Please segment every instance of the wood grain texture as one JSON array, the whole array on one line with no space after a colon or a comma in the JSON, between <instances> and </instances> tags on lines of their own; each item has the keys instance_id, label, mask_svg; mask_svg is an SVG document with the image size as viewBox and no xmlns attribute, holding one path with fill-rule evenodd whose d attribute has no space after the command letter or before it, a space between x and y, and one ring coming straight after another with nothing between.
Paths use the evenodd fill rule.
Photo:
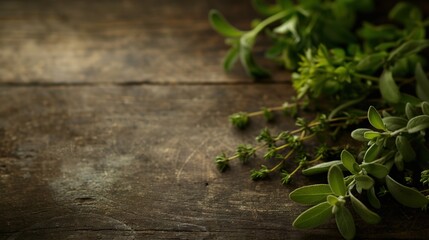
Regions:
<instances>
[{"instance_id":1,"label":"wood grain texture","mask_svg":"<svg viewBox=\"0 0 429 240\"><path fill-rule=\"evenodd\" d=\"M248 178L249 170L256 165L242 166L232 162L232 169L223 174L216 171L212 158L221 151L230 151L239 142L252 142L252 138L265 123L261 121L254 121L252 128L243 133L227 127L226 120L227 113L249 108L249 106L276 105L291 93L290 87L286 85L207 86L57 87L4 87L0 89L0 102L8 102L0 106L0 115L9 117L0 119L0 181L2 192L0 204L0 239L258 239L309 239L319 235L328 238L339 238L335 224L331 223L310 231L300 231L291 227L292 220L305 208L289 201L287 196L291 189L311 180L299 178L288 188L280 185L278 175L267 181L253 182ZM358 220L359 237L363 239L382 238L404 239L425 237L429 232L429 225L426 214L397 208L395 203L390 203L398 212L380 211L385 218L381 225L373 226L366 230L367 225ZM272 129L291 128L291 121L281 118Z\"/></svg>"},{"instance_id":2,"label":"wood grain texture","mask_svg":"<svg viewBox=\"0 0 429 240\"><path fill-rule=\"evenodd\" d=\"M21 83L113 83L145 83L222 82L251 82L240 67L234 69L235 75L226 75L219 66L228 48L224 43L224 39L212 30L208 22L208 11L213 8L219 9L235 25L248 30L250 21L255 15L248 1L199 1L191 0L177 1L173 0L125 1L51 1L47 0L37 1L13 1L0 1L0 82L17 84ZM276 78L283 80L290 77L279 72Z\"/></svg>"}]
</instances>

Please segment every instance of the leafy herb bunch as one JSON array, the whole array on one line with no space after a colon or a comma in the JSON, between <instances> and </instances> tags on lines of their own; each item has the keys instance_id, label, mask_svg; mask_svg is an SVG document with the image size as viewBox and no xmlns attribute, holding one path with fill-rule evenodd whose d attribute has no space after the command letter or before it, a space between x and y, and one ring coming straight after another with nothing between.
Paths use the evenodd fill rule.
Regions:
<instances>
[{"instance_id":1,"label":"leafy herb bunch","mask_svg":"<svg viewBox=\"0 0 429 240\"><path fill-rule=\"evenodd\" d=\"M255 78L269 77L269 72L257 64L252 52L258 36L263 35L272 41L265 55L292 72L292 85L296 91L296 96L281 106L268 108L255 112L240 112L230 116L231 123L238 128L245 128L249 123L250 118L261 115L268 121L272 119L274 111L281 111L296 119L297 128L273 134L265 127L256 138L258 145L239 145L235 154L229 156L223 153L215 158L218 169L224 172L232 160L237 159L245 163L262 151L264 161L271 160L277 163L271 168L264 165L251 171L251 178L255 180L264 179L274 172L280 172L282 184L287 184L298 171L305 175L327 173L328 183L304 186L291 192L290 197L293 201L313 206L298 216L293 225L298 228L311 228L319 226L334 215L339 230L344 238L349 239L355 237L355 224L348 205L366 222L373 224L380 222L380 216L369 208L378 209L381 205L378 197L388 193L402 205L413 208L424 208L428 205L429 165L428 131L429 125L429 81L423 69L427 60L421 53L429 44L426 33L429 20L425 19L420 9L406 2L399 2L388 14L389 23L380 25L359 20L360 14L372 11L375 6L373 0L299 0L295 2L290 0L277 0L275 4L268 4L260 0L252 0L253 6L266 18L254 21L250 30L244 31L233 27L216 9L210 12L209 19L214 29L225 37L230 48L224 60L224 68L228 72L238 60L249 75ZM347 150L340 144L327 145L322 141L315 147L304 142L319 139L321 135L334 135L358 124L358 128L351 132L351 137L363 144ZM310 106L317 106L321 99L326 107L319 107L319 114L311 120L300 117L300 111ZM296 168L289 172L286 168L286 161L295 160ZM415 172L419 173L420 181L415 181ZM372 128L364 128L365 122L369 122Z\"/></svg>"}]
</instances>

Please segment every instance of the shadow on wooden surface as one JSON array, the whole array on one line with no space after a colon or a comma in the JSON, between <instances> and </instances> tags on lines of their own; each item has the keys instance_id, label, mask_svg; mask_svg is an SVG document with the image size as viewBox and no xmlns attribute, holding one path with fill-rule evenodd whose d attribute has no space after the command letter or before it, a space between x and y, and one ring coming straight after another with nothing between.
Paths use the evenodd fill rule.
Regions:
<instances>
[{"instance_id":1,"label":"shadow on wooden surface","mask_svg":"<svg viewBox=\"0 0 429 240\"><path fill-rule=\"evenodd\" d=\"M267 181L252 182L248 176L251 166L234 165L224 174L217 172L212 158L222 151L232 151L238 143L251 142L265 123L256 120L248 131L240 132L229 127L226 119L229 114L240 110L253 111L263 106L278 106L294 94L288 83L252 84L239 68L231 76L223 73L219 63L226 49L221 38L209 28L206 18L209 8L218 8L239 26L245 27L253 15L247 1L78 1L4 1L0 3L0 124L0 239L315 239L339 239L334 222L308 232L292 229L291 222L305 207L292 203L287 196L292 189L313 179L298 178L290 187L283 187L276 176ZM400 208L395 202L388 202L396 210L382 209L383 223L371 227L358 220L359 239L394 239L426 238L429 233L429 224L426 213ZM282 118L274 125L268 125L275 131L292 128L293 121Z\"/></svg>"}]
</instances>

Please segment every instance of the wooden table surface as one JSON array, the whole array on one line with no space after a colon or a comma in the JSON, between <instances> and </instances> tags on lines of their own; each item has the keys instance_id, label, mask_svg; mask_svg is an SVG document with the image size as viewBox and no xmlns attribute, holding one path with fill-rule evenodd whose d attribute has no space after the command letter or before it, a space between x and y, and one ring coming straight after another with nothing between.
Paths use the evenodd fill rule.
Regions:
<instances>
[{"instance_id":1,"label":"wooden table surface","mask_svg":"<svg viewBox=\"0 0 429 240\"><path fill-rule=\"evenodd\" d=\"M340 237L333 221L313 230L303 231L292 228L291 222L305 208L288 200L288 193L298 186L315 180L300 177L288 187L280 185L278 175L266 181L252 182L249 177L250 166L235 164L225 173L218 173L212 158L222 151L232 151L240 142L252 143L255 135L266 123L257 121L245 132L236 131L227 123L227 115L237 111L254 111L263 106L280 105L294 94L285 74L275 72L274 81L264 84L256 84L247 77L241 68L235 68L231 74L225 74L219 63L227 50L221 37L211 30L207 20L208 9L217 8L236 25L245 28L255 15L248 1L206 0L85 1L81 0L58 1L50 0L31 1L1 0L0 8L0 239L254 239L335 239ZM371 226L357 220L358 239L423 239L429 237L429 224L427 213L403 208L393 202L386 200L390 208L381 208L382 224ZM269 127L275 130L292 128L292 121L284 119Z\"/></svg>"}]
</instances>

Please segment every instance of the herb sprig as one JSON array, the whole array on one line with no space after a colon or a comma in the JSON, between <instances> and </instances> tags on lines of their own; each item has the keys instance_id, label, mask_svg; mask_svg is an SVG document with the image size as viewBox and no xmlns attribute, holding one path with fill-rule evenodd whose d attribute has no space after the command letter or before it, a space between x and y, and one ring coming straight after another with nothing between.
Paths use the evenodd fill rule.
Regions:
<instances>
[{"instance_id":1,"label":"herb sprig","mask_svg":"<svg viewBox=\"0 0 429 240\"><path fill-rule=\"evenodd\" d=\"M356 233L353 216L349 209L349 205L357 215L370 224L376 224L382 220L374 210L382 207L378 197L388 193L402 205L413 208L426 208L428 204L429 166L429 147L428 143L429 121L429 80L424 70L427 60L421 53L429 44L426 34L429 19L425 19L420 9L406 1L396 4L386 16L388 23L380 25L360 20L360 14L370 12L374 7L373 0L300 0L296 2L289 0L277 0L275 4L268 4L261 0L252 0L253 7L266 18L254 22L250 30L240 30L234 27L216 10L209 12L209 20L215 30L225 37L230 49L224 60L224 70L229 71L238 60L249 75L255 78L266 78L270 72L257 64L252 53L257 37L268 37L272 42L266 53L267 57L292 71L292 85L296 92L293 102L277 107L265 108L253 113L241 112L230 115L230 123L239 128L245 128L253 117L262 116L269 122L273 119L275 111L281 111L295 119L297 128L275 134L264 128L256 138L258 145L239 145L234 155L221 154L214 159L218 169L224 172L232 160L237 159L244 164L261 154L263 163L259 169L253 169L250 174L253 180L263 179L276 172L280 173L282 184L288 184L298 172L307 175L326 173L328 183L305 186L298 188L289 194L292 201L313 206L297 217L293 224L297 228L314 228L334 217L339 231L345 239L353 239ZM328 145L324 143L327 136L334 136L349 131L351 127L357 128L349 134L358 142L350 147L336 143ZM300 111L307 107L318 110L319 114L313 119L302 118ZM323 138L318 145L306 144L309 140L313 143ZM295 162L295 168L288 170L290 166L287 162ZM416 175L420 176L419 181L413 181Z\"/></svg>"}]
</instances>

